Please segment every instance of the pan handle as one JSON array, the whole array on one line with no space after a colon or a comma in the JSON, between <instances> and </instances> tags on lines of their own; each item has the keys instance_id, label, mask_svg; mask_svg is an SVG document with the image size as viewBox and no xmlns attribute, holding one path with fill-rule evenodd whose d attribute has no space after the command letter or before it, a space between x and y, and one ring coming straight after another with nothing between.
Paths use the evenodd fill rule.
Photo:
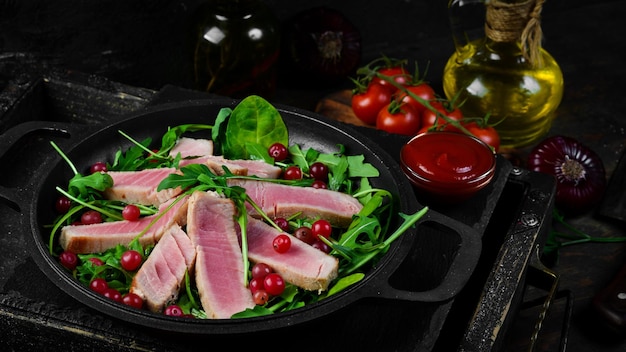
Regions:
<instances>
[{"instance_id":1,"label":"pan handle","mask_svg":"<svg viewBox=\"0 0 626 352\"><path fill-rule=\"evenodd\" d=\"M67 138L81 133L81 127L68 123L45 121L28 121L12 127L0 135L0 161L18 143L30 135L44 133ZM4 185L0 185L0 201L6 202L10 207L19 212L26 204L28 200L28 192L25 192L22 187L8 187ZM24 181L30 181L26 177Z\"/></svg>"},{"instance_id":2,"label":"pan handle","mask_svg":"<svg viewBox=\"0 0 626 352\"><path fill-rule=\"evenodd\" d=\"M482 242L481 235L474 229L460 222L430 209L427 214L415 224L418 229L414 236L420 236L420 226L432 223L442 226L450 230L460 237L460 243L444 277L436 287L423 291L415 291L397 288L391 285L389 279L397 269L396 265L389 266L385 273L379 273L381 280L377 280L377 284L371 285L368 296L373 297L420 302L441 302L452 298L460 292L470 278L478 262L482 249ZM411 253L407 255L397 255L401 262L409 257Z\"/></svg>"}]
</instances>

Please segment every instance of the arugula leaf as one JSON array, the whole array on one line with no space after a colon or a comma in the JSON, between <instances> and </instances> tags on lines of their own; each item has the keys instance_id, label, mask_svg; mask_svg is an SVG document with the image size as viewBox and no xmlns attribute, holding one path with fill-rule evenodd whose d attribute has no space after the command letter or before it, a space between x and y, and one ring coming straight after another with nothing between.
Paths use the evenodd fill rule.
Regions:
<instances>
[{"instance_id":1,"label":"arugula leaf","mask_svg":"<svg viewBox=\"0 0 626 352\"><path fill-rule=\"evenodd\" d=\"M277 142L288 145L288 133L287 128L282 119L278 110L263 98L255 95L251 95L242 100L233 110L228 122L226 129L224 144L222 147L222 154L228 159L249 159L249 152L246 148L246 144L251 143L258 144L268 149L270 145Z\"/></svg>"},{"instance_id":2,"label":"arugula leaf","mask_svg":"<svg viewBox=\"0 0 626 352\"><path fill-rule=\"evenodd\" d=\"M228 120L232 113L232 109L227 107L220 109L216 118L212 131L212 138L214 145L215 150L221 151L223 154L223 150L225 143L226 129L228 122Z\"/></svg>"}]
</instances>

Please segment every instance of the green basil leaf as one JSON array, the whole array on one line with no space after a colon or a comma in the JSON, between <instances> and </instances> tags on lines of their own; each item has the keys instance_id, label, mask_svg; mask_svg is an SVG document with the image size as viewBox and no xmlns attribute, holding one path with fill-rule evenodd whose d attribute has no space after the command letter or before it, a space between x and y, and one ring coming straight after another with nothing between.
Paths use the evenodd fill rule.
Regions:
<instances>
[{"instance_id":1,"label":"green basil leaf","mask_svg":"<svg viewBox=\"0 0 626 352\"><path fill-rule=\"evenodd\" d=\"M287 128L277 109L264 99L258 96L252 95L242 100L234 109L229 119L226 130L225 143L223 147L224 155L227 159L249 159L249 153L246 148L246 144L251 143L255 143L267 148L272 144L278 142L288 146L288 133Z\"/></svg>"}]
</instances>

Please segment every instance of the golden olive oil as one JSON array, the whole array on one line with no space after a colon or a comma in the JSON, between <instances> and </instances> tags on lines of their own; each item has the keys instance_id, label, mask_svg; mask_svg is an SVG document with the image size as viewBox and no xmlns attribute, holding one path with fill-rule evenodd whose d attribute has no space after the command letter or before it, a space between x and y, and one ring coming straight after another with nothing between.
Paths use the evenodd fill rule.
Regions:
<instances>
[{"instance_id":1,"label":"golden olive oil","mask_svg":"<svg viewBox=\"0 0 626 352\"><path fill-rule=\"evenodd\" d=\"M558 64L550 54L541 48L543 66L538 68L533 67L522 56L519 43L513 42L497 43L484 38L471 42L453 54L448 61L444 69L443 86L447 98L451 99L458 94L457 101L462 102L461 109L465 116L483 117L489 114L489 122L496 124L495 128L500 133L502 147L519 147L533 143L547 133L551 126L555 111L561 102L563 91L563 76Z\"/></svg>"},{"instance_id":2,"label":"golden olive oil","mask_svg":"<svg viewBox=\"0 0 626 352\"><path fill-rule=\"evenodd\" d=\"M480 1L452 0L450 3L451 21L456 50L449 59L444 69L443 78L443 86L446 97L461 104L460 109L466 117L482 117L489 116L489 122L494 125L500 135L502 148L513 148L526 146L536 142L548 132L563 95L563 76L559 65L551 55L541 47L541 31L537 21L531 21L532 15L526 17L510 14L540 12L542 3L537 0L492 0L487 3ZM476 35L476 21L483 14L484 32L480 30L481 35ZM536 36L522 43L522 33L532 33L532 29L536 31ZM468 24L475 26L473 32Z\"/></svg>"}]
</instances>

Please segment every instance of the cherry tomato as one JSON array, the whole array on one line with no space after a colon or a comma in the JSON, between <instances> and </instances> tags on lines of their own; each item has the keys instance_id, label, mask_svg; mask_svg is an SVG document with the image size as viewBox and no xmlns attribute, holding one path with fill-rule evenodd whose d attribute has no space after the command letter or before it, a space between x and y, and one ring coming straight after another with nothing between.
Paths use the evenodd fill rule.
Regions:
<instances>
[{"instance_id":1,"label":"cherry tomato","mask_svg":"<svg viewBox=\"0 0 626 352\"><path fill-rule=\"evenodd\" d=\"M289 235L284 234L280 234L274 238L273 243L273 247L276 252L280 253L284 253L288 251L291 246L291 240Z\"/></svg>"},{"instance_id":2,"label":"cherry tomato","mask_svg":"<svg viewBox=\"0 0 626 352\"><path fill-rule=\"evenodd\" d=\"M470 133L487 144L494 148L495 151L498 152L500 144L500 138L498 133L493 126L481 126L475 122L471 122L463 125Z\"/></svg>"},{"instance_id":3,"label":"cherry tomato","mask_svg":"<svg viewBox=\"0 0 626 352\"><path fill-rule=\"evenodd\" d=\"M329 239L332 232L332 228L331 223L324 219L319 219L314 222L311 227L311 231L315 239L318 239L318 235Z\"/></svg>"},{"instance_id":4,"label":"cherry tomato","mask_svg":"<svg viewBox=\"0 0 626 352\"><path fill-rule=\"evenodd\" d=\"M406 103L402 103L398 105L391 103L379 112L376 123L376 128L391 133L406 135L415 135L419 131L421 124L419 114L412 106Z\"/></svg>"},{"instance_id":5,"label":"cherry tomato","mask_svg":"<svg viewBox=\"0 0 626 352\"><path fill-rule=\"evenodd\" d=\"M263 278L270 273L274 272L273 271L270 266L264 263L257 263L251 268L253 278Z\"/></svg>"},{"instance_id":6,"label":"cherry tomato","mask_svg":"<svg viewBox=\"0 0 626 352\"><path fill-rule=\"evenodd\" d=\"M59 256L60 263L66 268L70 270L74 270L76 267L78 263L78 258L76 254L72 252L68 251L63 251Z\"/></svg>"},{"instance_id":7,"label":"cherry tomato","mask_svg":"<svg viewBox=\"0 0 626 352\"><path fill-rule=\"evenodd\" d=\"M306 226L302 226L295 230L293 234L294 236L295 237L304 242L308 244L312 244L315 241L316 237L314 237L311 228L310 228Z\"/></svg>"},{"instance_id":8,"label":"cherry tomato","mask_svg":"<svg viewBox=\"0 0 626 352\"><path fill-rule=\"evenodd\" d=\"M264 287L268 294L275 296L281 295L285 287L285 283L283 279L279 274L275 273L270 273L263 279Z\"/></svg>"},{"instance_id":9,"label":"cherry tomato","mask_svg":"<svg viewBox=\"0 0 626 352\"><path fill-rule=\"evenodd\" d=\"M410 92L418 97L422 99L430 102L436 98L436 94L433 88L428 84L423 82L413 85L405 85L406 90ZM396 93L401 96L402 101L409 104L414 107L419 114L423 114L426 108L423 104L415 99L405 92L399 91Z\"/></svg>"},{"instance_id":10,"label":"cherry tomato","mask_svg":"<svg viewBox=\"0 0 626 352\"><path fill-rule=\"evenodd\" d=\"M107 168L106 163L102 162L95 162L90 168L90 173L103 172L107 172Z\"/></svg>"},{"instance_id":11,"label":"cherry tomato","mask_svg":"<svg viewBox=\"0 0 626 352\"><path fill-rule=\"evenodd\" d=\"M383 75L401 85L405 85L412 81L412 77L410 72L406 70L402 65L397 66L385 67L378 70L378 74L379 73ZM392 93L394 93L399 89L389 82L379 77L375 77L372 79L372 83L381 85Z\"/></svg>"},{"instance_id":12,"label":"cherry tomato","mask_svg":"<svg viewBox=\"0 0 626 352\"><path fill-rule=\"evenodd\" d=\"M122 255L120 259L120 264L125 270L129 271L133 271L137 269L141 264L143 260L142 255L138 251L134 250L126 250Z\"/></svg>"},{"instance_id":13,"label":"cherry tomato","mask_svg":"<svg viewBox=\"0 0 626 352\"><path fill-rule=\"evenodd\" d=\"M95 292L102 294L109 288L107 281L103 278L94 278L90 283L89 288Z\"/></svg>"},{"instance_id":14,"label":"cherry tomato","mask_svg":"<svg viewBox=\"0 0 626 352\"><path fill-rule=\"evenodd\" d=\"M433 111L427 108L423 112L421 122L423 127L430 127L435 125L440 126L446 126L441 129L449 131L458 131L458 128L451 125L446 125L446 120L442 117L441 117ZM456 107L450 107L440 101L431 101L430 105L442 114L446 116L450 119L456 121L462 121L463 115L460 109Z\"/></svg>"},{"instance_id":15,"label":"cherry tomato","mask_svg":"<svg viewBox=\"0 0 626 352\"><path fill-rule=\"evenodd\" d=\"M268 148L268 152L271 157L276 161L282 161L286 159L289 155L289 151L287 147L281 143L274 143Z\"/></svg>"},{"instance_id":16,"label":"cherry tomato","mask_svg":"<svg viewBox=\"0 0 626 352\"><path fill-rule=\"evenodd\" d=\"M357 118L358 118L366 124L375 126L378 113L382 109L391 101L392 93L380 84L374 84L370 82L365 92L354 94L351 101L352 109Z\"/></svg>"},{"instance_id":17,"label":"cherry tomato","mask_svg":"<svg viewBox=\"0 0 626 352\"><path fill-rule=\"evenodd\" d=\"M125 303L124 304L135 308L140 309L143 307L143 299L138 295L134 293L130 292L122 296L122 303Z\"/></svg>"},{"instance_id":18,"label":"cherry tomato","mask_svg":"<svg viewBox=\"0 0 626 352\"><path fill-rule=\"evenodd\" d=\"M294 165L287 167L284 172L283 177L286 180L295 180L302 179L302 170L297 166Z\"/></svg>"},{"instance_id":19,"label":"cherry tomato","mask_svg":"<svg viewBox=\"0 0 626 352\"><path fill-rule=\"evenodd\" d=\"M89 210L87 211L81 215L81 224L86 225L92 224L101 223L103 222L102 215L97 211L93 210Z\"/></svg>"},{"instance_id":20,"label":"cherry tomato","mask_svg":"<svg viewBox=\"0 0 626 352\"><path fill-rule=\"evenodd\" d=\"M68 212L71 207L71 201L68 197L64 196L60 196L57 200L56 199L55 206L56 211L60 214L64 214Z\"/></svg>"},{"instance_id":21,"label":"cherry tomato","mask_svg":"<svg viewBox=\"0 0 626 352\"><path fill-rule=\"evenodd\" d=\"M327 181L328 179L329 169L327 165L321 162L314 162L314 163L310 165L309 170L310 175L316 180Z\"/></svg>"},{"instance_id":22,"label":"cherry tomato","mask_svg":"<svg viewBox=\"0 0 626 352\"><path fill-rule=\"evenodd\" d=\"M122 212L122 216L125 220L132 221L137 221L141 215L139 207L133 204L128 204L123 208Z\"/></svg>"}]
</instances>

